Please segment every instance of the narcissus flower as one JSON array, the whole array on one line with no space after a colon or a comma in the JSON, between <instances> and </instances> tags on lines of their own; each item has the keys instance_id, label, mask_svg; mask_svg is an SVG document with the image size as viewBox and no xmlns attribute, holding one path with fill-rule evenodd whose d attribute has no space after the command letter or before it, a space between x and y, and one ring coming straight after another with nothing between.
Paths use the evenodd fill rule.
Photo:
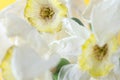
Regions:
<instances>
[{"instance_id":1,"label":"narcissus flower","mask_svg":"<svg viewBox=\"0 0 120 80\"><path fill-rule=\"evenodd\" d=\"M43 32L56 32L61 30L62 26L62 19L66 17L67 17L67 10L66 6L57 0L28 0L26 5L25 12L24 11L25 16L30 23L31 23L33 27L36 27L38 31Z\"/></svg>"},{"instance_id":2,"label":"narcissus flower","mask_svg":"<svg viewBox=\"0 0 120 80\"><path fill-rule=\"evenodd\" d=\"M64 52L64 49L68 51L65 52L71 52L71 49L66 49L64 48L72 43L72 42L76 40L76 42L71 45L76 47L74 50L72 55L75 55L74 51L75 52L79 50L80 50L79 48L83 49L81 50L81 54L79 53L78 59L78 63L76 64L68 65L62 68L60 73L59 76L59 80L74 80L72 79L79 80L88 80L92 77L94 77L96 79L105 80L109 79L110 80L116 80L120 79L120 72L118 72L120 69L120 64L119 66L120 60L119 62L120 54L118 43L116 36L116 35L120 30L120 9L119 11L120 5L120 1L118 0L107 0L107 1L100 3L102 4L97 5L93 12L92 13L91 24L93 28L93 32L91 32L87 29L86 28L81 26L72 20L70 19L66 19L64 22L71 28L70 34L76 34L77 38L73 38L66 40L58 42L57 41L59 47L58 50L63 50ZM59 46L60 45L63 44L61 45L65 47L63 47Z\"/></svg>"},{"instance_id":3,"label":"narcissus flower","mask_svg":"<svg viewBox=\"0 0 120 80\"><path fill-rule=\"evenodd\" d=\"M0 66L0 67L2 71L2 73L3 79L8 80L28 80L32 79L33 80L37 79L44 80L48 80L48 79L52 80L52 69L55 68L59 61L59 56L55 55L52 55L50 58L49 56L46 58L42 58L33 48L26 44L21 44L23 45L20 45L16 47L11 47L6 54L6 55L3 60Z\"/></svg>"},{"instance_id":4,"label":"narcissus flower","mask_svg":"<svg viewBox=\"0 0 120 80\"><path fill-rule=\"evenodd\" d=\"M31 26L35 26L33 28L37 29L39 33L40 33L43 38L46 38L47 42L49 43L54 40L59 40L68 36L69 36L65 31L67 30L64 28L62 20L66 17L67 13L67 9L64 4L61 3L64 3L60 1L60 2L56 0L37 0L39 1L35 0L15 0L17 1L5 9L0 12L0 18L4 20L4 19L8 17L4 17L7 16L9 16L11 14L16 15L23 19L23 20L27 21L28 17L28 16L32 18L33 18L32 14L33 15L36 15L36 16L34 16L34 19L31 20L38 23L41 23L37 26L40 26L36 28L36 26L30 24ZM38 21L38 19L39 15L38 18L37 16L38 13L39 14L39 12L37 13L35 12L35 14L33 13L34 11L38 10L40 11L41 6L43 7L45 6L48 7L53 8L55 11L54 17L55 18L51 19L55 21L49 21L47 22L43 20L40 17ZM45 30L43 31L39 31L37 28L41 29L39 30ZM31 8L26 6L30 5L31 7ZM6 21L3 21L4 23L10 25L7 23L4 22ZM32 11L29 13L28 10ZM38 2L40 1L40 6ZM28 20L28 24L30 23ZM43 6L43 3L45 5ZM31 12L31 15L28 15L30 14ZM25 17L26 14L26 19ZM35 7L36 5L36 9Z\"/></svg>"},{"instance_id":5,"label":"narcissus flower","mask_svg":"<svg viewBox=\"0 0 120 80\"><path fill-rule=\"evenodd\" d=\"M58 63L60 59L60 56L52 52L49 47L49 44L46 43L46 40L42 39L42 38L37 30L35 29L26 22L20 18L14 15L9 15L9 17L6 17L5 23L9 23L3 26L6 27L8 37L16 38L16 44L15 44L10 48L6 50L6 52L5 56L2 60L1 65L0 63L0 68L2 72L3 79L8 80L33 80L37 79L44 80L48 80L48 79L52 80L52 69L55 68ZM15 20L16 21L11 21L11 20ZM11 27L12 25L12 29ZM34 35L34 39L33 37ZM26 33L28 34L25 34Z\"/></svg>"}]
</instances>

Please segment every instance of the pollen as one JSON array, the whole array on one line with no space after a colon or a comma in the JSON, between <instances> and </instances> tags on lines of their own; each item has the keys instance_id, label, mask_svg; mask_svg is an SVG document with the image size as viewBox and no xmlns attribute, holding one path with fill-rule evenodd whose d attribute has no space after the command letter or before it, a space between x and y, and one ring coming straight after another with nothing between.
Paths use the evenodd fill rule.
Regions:
<instances>
[{"instance_id":1,"label":"pollen","mask_svg":"<svg viewBox=\"0 0 120 80\"><path fill-rule=\"evenodd\" d=\"M94 58L98 60L98 61L102 61L108 54L108 45L106 43L105 45L101 47L97 45L96 44L93 48L93 52Z\"/></svg>"},{"instance_id":2,"label":"pollen","mask_svg":"<svg viewBox=\"0 0 120 80\"><path fill-rule=\"evenodd\" d=\"M46 20L44 21L52 19L55 13L53 9L54 8L48 7L42 7L40 10L40 17L44 20Z\"/></svg>"}]
</instances>

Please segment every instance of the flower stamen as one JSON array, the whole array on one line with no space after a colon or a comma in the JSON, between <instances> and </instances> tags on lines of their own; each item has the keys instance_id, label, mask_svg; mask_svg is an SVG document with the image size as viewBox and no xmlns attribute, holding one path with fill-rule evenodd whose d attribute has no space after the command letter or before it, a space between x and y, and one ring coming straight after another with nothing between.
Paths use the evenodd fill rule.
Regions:
<instances>
[{"instance_id":1,"label":"flower stamen","mask_svg":"<svg viewBox=\"0 0 120 80\"><path fill-rule=\"evenodd\" d=\"M108 45L106 44L102 47L101 47L97 45L96 44L93 48L93 52L95 59L99 60L97 61L102 61L104 58L108 53Z\"/></svg>"},{"instance_id":2,"label":"flower stamen","mask_svg":"<svg viewBox=\"0 0 120 80\"><path fill-rule=\"evenodd\" d=\"M43 20L47 21L45 20L49 20L52 19L55 13L53 9L54 8L48 7L42 7L40 11L40 16Z\"/></svg>"}]
</instances>

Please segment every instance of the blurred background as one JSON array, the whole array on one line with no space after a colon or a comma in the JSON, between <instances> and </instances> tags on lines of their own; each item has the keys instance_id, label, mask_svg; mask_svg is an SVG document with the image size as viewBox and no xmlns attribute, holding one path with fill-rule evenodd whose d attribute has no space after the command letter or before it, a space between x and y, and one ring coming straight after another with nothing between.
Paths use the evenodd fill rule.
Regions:
<instances>
[{"instance_id":1,"label":"blurred background","mask_svg":"<svg viewBox=\"0 0 120 80\"><path fill-rule=\"evenodd\" d=\"M14 0L0 0L0 10L1 10L7 6L13 3L14 2L16 1Z\"/></svg>"}]
</instances>

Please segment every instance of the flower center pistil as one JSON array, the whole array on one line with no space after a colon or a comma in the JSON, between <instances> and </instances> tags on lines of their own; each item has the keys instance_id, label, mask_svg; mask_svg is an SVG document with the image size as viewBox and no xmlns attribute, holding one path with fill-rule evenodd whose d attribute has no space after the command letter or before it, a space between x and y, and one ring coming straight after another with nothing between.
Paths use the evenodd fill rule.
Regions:
<instances>
[{"instance_id":1,"label":"flower center pistil","mask_svg":"<svg viewBox=\"0 0 120 80\"><path fill-rule=\"evenodd\" d=\"M52 19L55 13L53 9L54 8L48 7L42 7L40 11L40 17L44 20L48 20Z\"/></svg>"},{"instance_id":2,"label":"flower center pistil","mask_svg":"<svg viewBox=\"0 0 120 80\"><path fill-rule=\"evenodd\" d=\"M98 60L98 61L102 61L103 60L106 55L107 57L108 51L108 45L106 44L101 47L97 45L96 44L93 48L93 52L94 58Z\"/></svg>"}]
</instances>

